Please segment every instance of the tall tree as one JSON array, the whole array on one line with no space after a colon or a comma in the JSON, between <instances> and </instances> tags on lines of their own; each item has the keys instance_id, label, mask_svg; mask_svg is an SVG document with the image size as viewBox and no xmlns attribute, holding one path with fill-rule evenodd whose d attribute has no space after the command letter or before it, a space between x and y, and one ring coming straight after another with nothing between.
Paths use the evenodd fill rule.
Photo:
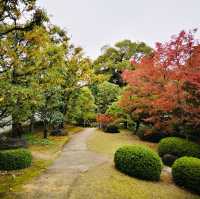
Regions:
<instances>
[{"instance_id":1,"label":"tall tree","mask_svg":"<svg viewBox=\"0 0 200 199\"><path fill-rule=\"evenodd\" d=\"M48 17L46 16L45 12L36 6L36 0L0 0L0 39L6 37L6 35L12 32L17 31L30 31L36 26L41 26L44 21L48 21Z\"/></svg>"},{"instance_id":2,"label":"tall tree","mask_svg":"<svg viewBox=\"0 0 200 199\"><path fill-rule=\"evenodd\" d=\"M40 103L41 95L37 93L37 87L35 86L37 83L35 78L38 73L46 67L48 67L44 65L44 60L46 56L48 45L49 40L48 35L44 29L39 27L35 27L31 32L16 31L8 34L6 38L0 41L1 57L1 75L0 77L4 84L2 84L2 90L3 92L2 101L6 106L1 108L3 111L5 107L8 115L12 115L13 136L21 135L21 123L27 120L31 112L30 108L32 103L32 105ZM33 86L35 88L33 91Z\"/></svg>"},{"instance_id":3,"label":"tall tree","mask_svg":"<svg viewBox=\"0 0 200 199\"><path fill-rule=\"evenodd\" d=\"M120 94L121 90L119 86L115 84L110 83L105 81L97 86L97 94L95 96L95 100L97 107L97 112L100 113L105 113L108 108L113 102L117 101L118 98Z\"/></svg>"},{"instance_id":4,"label":"tall tree","mask_svg":"<svg viewBox=\"0 0 200 199\"><path fill-rule=\"evenodd\" d=\"M127 107L132 115L140 114L140 120L154 125L156 128L171 131L174 125L184 126L184 128L195 126L196 129L199 129L199 88L200 67L199 62L199 48L198 43L194 38L193 32L188 32L183 31L177 36L173 36L169 42L163 44L157 43L156 48L151 56L144 56L140 61L134 60L132 62L137 69L133 71L125 71L123 75L124 79L127 81L129 86L122 99L121 104L122 107Z\"/></svg>"},{"instance_id":5,"label":"tall tree","mask_svg":"<svg viewBox=\"0 0 200 199\"><path fill-rule=\"evenodd\" d=\"M67 115L69 121L74 122L77 124L86 126L84 125L93 120L95 120L96 114L96 108L94 96L93 96L91 91L88 87L84 87L77 91L74 91L70 98L68 105L69 109L69 111Z\"/></svg>"},{"instance_id":6,"label":"tall tree","mask_svg":"<svg viewBox=\"0 0 200 199\"><path fill-rule=\"evenodd\" d=\"M130 63L130 59L135 56L135 57L140 56L143 54L148 54L153 50L143 42L139 43L133 42L129 40L124 40L117 43L116 43L114 47L105 46L102 50L103 54L97 58L94 63L94 66L96 73L102 73L108 76L108 80L112 83L117 84L120 86L124 85L121 75L124 69L130 69L133 67Z\"/></svg>"}]
</instances>

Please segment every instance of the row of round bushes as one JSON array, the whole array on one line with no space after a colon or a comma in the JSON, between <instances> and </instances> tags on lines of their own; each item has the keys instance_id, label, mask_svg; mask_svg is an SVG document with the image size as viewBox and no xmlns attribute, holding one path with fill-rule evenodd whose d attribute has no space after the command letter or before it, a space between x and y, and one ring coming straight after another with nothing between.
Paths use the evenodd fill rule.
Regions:
<instances>
[{"instance_id":1,"label":"row of round bushes","mask_svg":"<svg viewBox=\"0 0 200 199\"><path fill-rule=\"evenodd\" d=\"M200 145L191 141L186 140L186 139L175 137L168 137L170 138L165 138L161 140L158 146L158 152L161 157L165 165L172 166L172 175L174 180L177 185L182 186L198 193L200 193Z\"/></svg>"},{"instance_id":2,"label":"row of round bushes","mask_svg":"<svg viewBox=\"0 0 200 199\"><path fill-rule=\"evenodd\" d=\"M30 166L32 162L32 157L31 152L26 149L16 149L14 150L6 150L0 151L0 170L14 170L26 168Z\"/></svg>"},{"instance_id":3,"label":"row of round bushes","mask_svg":"<svg viewBox=\"0 0 200 199\"><path fill-rule=\"evenodd\" d=\"M162 156L163 161L166 165L171 166L176 159L180 157L186 156L200 158L200 145L182 138L174 137L167 137L169 138L165 138L160 141L158 147L158 152L160 156L161 158Z\"/></svg>"},{"instance_id":4,"label":"row of round bushes","mask_svg":"<svg viewBox=\"0 0 200 199\"><path fill-rule=\"evenodd\" d=\"M172 162L173 163L172 170L173 179L177 185L182 186L198 193L200 193L200 161L199 156L200 150L199 145L189 141L179 138L165 138L160 142L158 150L159 151L159 155L157 153L146 147L138 145L125 146L118 149L115 154L114 160L116 168L126 174L138 178L147 180L158 181L160 178L161 171L163 166L161 158L159 157L167 154L171 154L175 156L177 160ZM166 146L169 145L169 147Z\"/></svg>"}]
</instances>

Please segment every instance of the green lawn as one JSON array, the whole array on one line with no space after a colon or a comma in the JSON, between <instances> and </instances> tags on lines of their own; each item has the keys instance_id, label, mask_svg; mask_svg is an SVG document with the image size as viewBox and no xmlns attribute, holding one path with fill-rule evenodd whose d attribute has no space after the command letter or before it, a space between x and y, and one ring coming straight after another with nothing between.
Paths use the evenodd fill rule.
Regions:
<instances>
[{"instance_id":1,"label":"green lawn","mask_svg":"<svg viewBox=\"0 0 200 199\"><path fill-rule=\"evenodd\" d=\"M88 147L92 150L100 153L109 155L111 162L98 166L87 172L82 175L72 190L72 193L70 199L123 199L199 199L200 197L176 186L172 181L171 177L168 173L163 173L159 182L150 182L130 177L123 174L118 171L114 168L113 161L113 154L117 148L123 145L128 144L133 144L135 143L149 146L156 150L156 144L149 143L138 140L139 139L126 131L119 134L106 134L98 130L92 136L88 141Z\"/></svg>"},{"instance_id":2,"label":"green lawn","mask_svg":"<svg viewBox=\"0 0 200 199\"><path fill-rule=\"evenodd\" d=\"M155 150L157 149L157 144L152 143L148 142L141 141L139 138L129 131L127 131L123 130L122 132L117 134L105 133L99 130L97 130L91 137L88 141L88 148L99 153L105 153L103 154L113 155L114 153L120 146L130 144L140 144L145 145Z\"/></svg>"}]
</instances>

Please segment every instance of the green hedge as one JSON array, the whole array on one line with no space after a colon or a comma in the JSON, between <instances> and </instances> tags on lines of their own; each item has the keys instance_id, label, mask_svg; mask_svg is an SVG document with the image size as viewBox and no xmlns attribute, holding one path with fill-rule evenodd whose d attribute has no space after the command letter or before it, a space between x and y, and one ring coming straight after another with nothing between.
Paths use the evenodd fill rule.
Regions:
<instances>
[{"instance_id":1,"label":"green hedge","mask_svg":"<svg viewBox=\"0 0 200 199\"><path fill-rule=\"evenodd\" d=\"M200 159L192 157L183 157L176 160L172 167L172 172L173 178L176 184L180 186L184 186L184 187L196 192L200 194Z\"/></svg>"},{"instance_id":2,"label":"green hedge","mask_svg":"<svg viewBox=\"0 0 200 199\"><path fill-rule=\"evenodd\" d=\"M200 145L182 138L174 137L168 137L170 138L165 138L161 140L158 146L158 152L161 157L162 157L166 154L170 154L178 157L187 156L195 157L200 158Z\"/></svg>"},{"instance_id":3,"label":"green hedge","mask_svg":"<svg viewBox=\"0 0 200 199\"><path fill-rule=\"evenodd\" d=\"M130 146L125 146L118 149L115 153L115 155L114 160L116 168L128 175L147 180L158 181L160 178L160 176L162 168L162 162L160 158L155 152L150 149L149 148L137 145L132 145Z\"/></svg>"},{"instance_id":4,"label":"green hedge","mask_svg":"<svg viewBox=\"0 0 200 199\"><path fill-rule=\"evenodd\" d=\"M0 170L14 170L26 168L30 166L32 162L32 157L31 153L28 150L24 149L18 149L14 150L8 150L0 151Z\"/></svg>"}]
</instances>

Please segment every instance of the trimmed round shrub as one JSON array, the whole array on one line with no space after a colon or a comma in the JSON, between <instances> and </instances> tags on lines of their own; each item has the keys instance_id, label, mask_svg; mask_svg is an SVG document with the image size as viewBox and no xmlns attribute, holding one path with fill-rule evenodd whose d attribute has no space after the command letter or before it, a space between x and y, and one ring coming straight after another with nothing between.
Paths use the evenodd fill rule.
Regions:
<instances>
[{"instance_id":1,"label":"trimmed round shrub","mask_svg":"<svg viewBox=\"0 0 200 199\"><path fill-rule=\"evenodd\" d=\"M170 138L165 138L161 140L158 146L158 151L159 155L163 158L164 155L169 154L175 156L177 156L177 158L185 156L195 157L200 158L200 145L191 141L189 141L183 138L173 137L168 137ZM174 163L167 164L167 162L163 162L166 164L170 166Z\"/></svg>"},{"instance_id":2,"label":"trimmed round shrub","mask_svg":"<svg viewBox=\"0 0 200 199\"><path fill-rule=\"evenodd\" d=\"M186 188L196 192L200 194L200 159L192 157L183 157L176 160L172 167L172 175L174 180L177 185L182 186Z\"/></svg>"},{"instance_id":3,"label":"trimmed round shrub","mask_svg":"<svg viewBox=\"0 0 200 199\"><path fill-rule=\"evenodd\" d=\"M15 150L8 150L0 151L0 170L16 170L26 168L30 166L32 162L32 157L31 152L26 149L17 149Z\"/></svg>"},{"instance_id":4,"label":"trimmed round shrub","mask_svg":"<svg viewBox=\"0 0 200 199\"><path fill-rule=\"evenodd\" d=\"M105 128L105 132L112 133L120 133L119 128L115 125L109 125Z\"/></svg>"},{"instance_id":5,"label":"trimmed round shrub","mask_svg":"<svg viewBox=\"0 0 200 199\"><path fill-rule=\"evenodd\" d=\"M149 148L137 145L132 145L130 146L125 146L118 149L115 153L114 161L115 163L115 167L124 173L130 176L136 177L142 179L156 181L160 180L160 176L162 168L162 162L159 156L155 152L150 149Z\"/></svg>"}]
</instances>

